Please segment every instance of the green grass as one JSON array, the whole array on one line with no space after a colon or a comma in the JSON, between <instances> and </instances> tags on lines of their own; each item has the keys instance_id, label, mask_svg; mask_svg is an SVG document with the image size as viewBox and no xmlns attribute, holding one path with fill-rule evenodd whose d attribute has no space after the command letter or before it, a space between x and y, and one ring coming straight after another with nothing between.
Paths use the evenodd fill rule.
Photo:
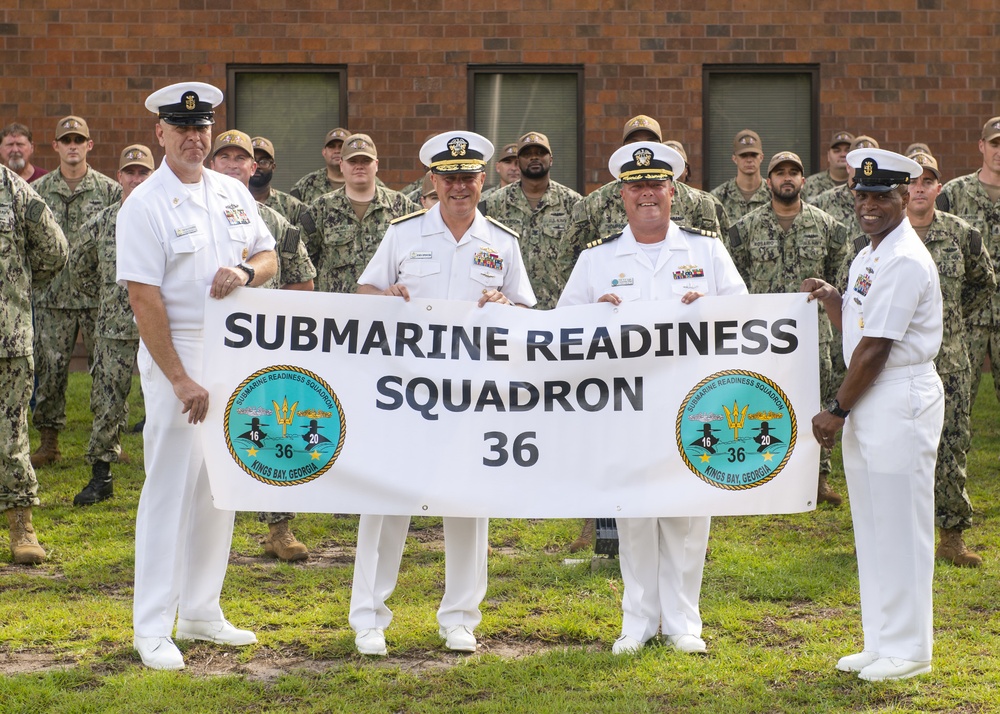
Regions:
<instances>
[{"instance_id":1,"label":"green grass","mask_svg":"<svg viewBox=\"0 0 1000 714\"><path fill-rule=\"evenodd\" d=\"M89 433L88 376L72 374L70 423L61 440L63 461L39 471L43 506L35 511L35 524L50 559L35 568L11 566L4 537L0 545L0 712L492 712L989 712L998 710L1000 609L1000 518L1000 413L988 375L975 409L969 485L977 520L967 539L986 559L978 571L939 565L935 577L935 661L932 675L902 682L870 684L833 669L836 658L859 649L862 638L849 508L795 515L714 519L701 603L709 655L686 657L658 644L647 647L639 657L616 658L609 652L620 626L621 579L614 560L597 569L561 563L579 527L577 520L491 522L490 578L477 656L460 656L442 650L434 618L444 580L439 518L415 518L392 606L396 618L387 633L390 657L373 661L356 655L347 619L356 518L304 513L293 522L295 533L315 551L305 564L287 565L263 558L260 543L266 528L249 513L238 516L223 603L229 619L258 633L259 645L241 649L181 642L189 668L177 674L144 669L130 646L134 515L142 480L140 436L124 438L134 463L115 467L115 498L86 510L71 507L72 497L90 477L83 458ZM834 474L833 484L846 494L842 473Z\"/></svg>"}]
</instances>

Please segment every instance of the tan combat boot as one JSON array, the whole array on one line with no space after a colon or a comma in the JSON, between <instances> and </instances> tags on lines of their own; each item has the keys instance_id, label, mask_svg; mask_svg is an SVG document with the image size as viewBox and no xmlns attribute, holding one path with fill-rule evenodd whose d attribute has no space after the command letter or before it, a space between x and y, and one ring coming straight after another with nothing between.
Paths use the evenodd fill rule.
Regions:
<instances>
[{"instance_id":1,"label":"tan combat boot","mask_svg":"<svg viewBox=\"0 0 1000 714\"><path fill-rule=\"evenodd\" d=\"M819 474L817 498L817 506L822 503L828 503L835 507L840 506L843 500L840 494L833 490L828 483L826 474Z\"/></svg>"},{"instance_id":2,"label":"tan combat boot","mask_svg":"<svg viewBox=\"0 0 1000 714\"><path fill-rule=\"evenodd\" d=\"M15 507L7 510L6 512L10 533L10 546L15 564L41 564L47 555L38 542L32 523L32 512L30 507Z\"/></svg>"},{"instance_id":3,"label":"tan combat boot","mask_svg":"<svg viewBox=\"0 0 1000 714\"><path fill-rule=\"evenodd\" d=\"M265 554L287 561L295 561L307 559L309 555L308 548L296 539L289 526L288 519L269 525L269 532L264 541L264 548Z\"/></svg>"},{"instance_id":4,"label":"tan combat boot","mask_svg":"<svg viewBox=\"0 0 1000 714\"><path fill-rule=\"evenodd\" d=\"M580 534L574 542L569 547L569 551L573 553L593 546L595 531L596 519L585 519Z\"/></svg>"},{"instance_id":5,"label":"tan combat boot","mask_svg":"<svg viewBox=\"0 0 1000 714\"><path fill-rule=\"evenodd\" d=\"M55 429L50 427L44 427L40 429L41 441L39 449L30 456L31 465L35 468L47 465L59 460L61 456L58 445L59 432Z\"/></svg>"},{"instance_id":6,"label":"tan combat boot","mask_svg":"<svg viewBox=\"0 0 1000 714\"><path fill-rule=\"evenodd\" d=\"M960 529L948 529L940 528L940 542L935 553L936 558L949 561L957 566L972 567L979 567L982 563L982 557L967 548Z\"/></svg>"}]
</instances>

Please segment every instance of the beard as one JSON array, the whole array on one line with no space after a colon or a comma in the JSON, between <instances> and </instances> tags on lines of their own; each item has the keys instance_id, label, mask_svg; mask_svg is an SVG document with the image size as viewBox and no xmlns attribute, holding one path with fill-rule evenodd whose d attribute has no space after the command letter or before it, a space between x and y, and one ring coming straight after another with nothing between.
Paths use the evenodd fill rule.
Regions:
<instances>
[{"instance_id":1,"label":"beard","mask_svg":"<svg viewBox=\"0 0 1000 714\"><path fill-rule=\"evenodd\" d=\"M19 173L25 169L27 165L27 161L22 157L11 157L8 161L8 168L18 173Z\"/></svg>"},{"instance_id":2,"label":"beard","mask_svg":"<svg viewBox=\"0 0 1000 714\"><path fill-rule=\"evenodd\" d=\"M534 179L541 178L549 174L551 166L542 165L529 165L527 168L521 171L522 176Z\"/></svg>"},{"instance_id":3,"label":"beard","mask_svg":"<svg viewBox=\"0 0 1000 714\"><path fill-rule=\"evenodd\" d=\"M786 205L792 205L798 200L801 189L793 188L789 190L782 190L780 187L777 192L773 192L773 196L780 202Z\"/></svg>"},{"instance_id":4,"label":"beard","mask_svg":"<svg viewBox=\"0 0 1000 714\"><path fill-rule=\"evenodd\" d=\"M266 186L271 182L273 175L273 170L267 171L265 172L259 169L249 178L249 185L255 188L261 188Z\"/></svg>"}]
</instances>

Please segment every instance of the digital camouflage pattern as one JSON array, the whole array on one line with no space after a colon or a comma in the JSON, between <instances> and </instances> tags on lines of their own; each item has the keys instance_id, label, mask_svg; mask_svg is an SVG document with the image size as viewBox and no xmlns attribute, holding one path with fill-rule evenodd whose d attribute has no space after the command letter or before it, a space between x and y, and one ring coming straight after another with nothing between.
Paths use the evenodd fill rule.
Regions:
<instances>
[{"instance_id":1,"label":"digital camouflage pattern","mask_svg":"<svg viewBox=\"0 0 1000 714\"><path fill-rule=\"evenodd\" d=\"M807 202L825 191L835 188L844 184L839 184L833 180L828 171L823 171L811 175L806 178L804 186L800 193L800 199Z\"/></svg>"},{"instance_id":2,"label":"digital camouflage pattern","mask_svg":"<svg viewBox=\"0 0 1000 714\"><path fill-rule=\"evenodd\" d=\"M328 193L310 204L309 210L316 223L316 241L311 241L307 247L317 273L315 290L327 292L354 293L357 288L357 279L369 262L392 220L419 210L418 206L396 191L377 185L374 198L362 220L358 220L351 202L343 190Z\"/></svg>"},{"instance_id":3,"label":"digital camouflage pattern","mask_svg":"<svg viewBox=\"0 0 1000 714\"><path fill-rule=\"evenodd\" d=\"M343 188L344 181L333 183L328 177L326 167L307 174L298 180L289 191L290 195L308 205L312 203L324 194Z\"/></svg>"},{"instance_id":4,"label":"digital camouflage pattern","mask_svg":"<svg viewBox=\"0 0 1000 714\"><path fill-rule=\"evenodd\" d=\"M813 205L822 210L844 225L851 238L864 235L857 218L854 206L854 195L849 186L845 184L828 190L812 198L809 202Z\"/></svg>"},{"instance_id":5,"label":"digital camouflage pattern","mask_svg":"<svg viewBox=\"0 0 1000 714\"><path fill-rule=\"evenodd\" d=\"M716 187L710 194L720 201L731 224L737 221L750 212L758 208L769 204L771 200L771 194L765 181L762 181L758 189L751 195L750 199L746 200L736 183L737 179L733 178Z\"/></svg>"},{"instance_id":6,"label":"digital camouflage pattern","mask_svg":"<svg viewBox=\"0 0 1000 714\"><path fill-rule=\"evenodd\" d=\"M0 166L0 273L4 277L0 282L0 420L10 428L0 440L0 512L13 507L38 506L37 481L29 458L28 409L34 372L31 298L33 289L41 289L62 270L67 260L68 246L65 237L47 205L35 191L5 167Z\"/></svg>"},{"instance_id":7,"label":"digital camouflage pattern","mask_svg":"<svg viewBox=\"0 0 1000 714\"><path fill-rule=\"evenodd\" d=\"M264 288L279 288L289 284L308 282L316 277L316 271L309 257L299 229L291 224L280 212L258 202L260 216L275 240L275 249L278 265L274 276L259 287Z\"/></svg>"},{"instance_id":8,"label":"digital camouflage pattern","mask_svg":"<svg viewBox=\"0 0 1000 714\"><path fill-rule=\"evenodd\" d=\"M481 202L485 215L490 216L519 234L519 243L526 270L537 299L536 307L540 309L553 309L565 284L559 265L559 244L568 227L572 209L583 197L574 190L550 179L549 186L538 202L537 208L533 210L525 196L518 181L492 192L487 200Z\"/></svg>"},{"instance_id":9,"label":"digital camouflage pattern","mask_svg":"<svg viewBox=\"0 0 1000 714\"><path fill-rule=\"evenodd\" d=\"M92 464L96 461L117 462L121 454L120 433L127 428L128 406L127 400L131 389L139 343L139 339L118 339L98 336L95 341L93 366L91 373L93 378L90 397L93 422L85 460Z\"/></svg>"},{"instance_id":10,"label":"digital camouflage pattern","mask_svg":"<svg viewBox=\"0 0 1000 714\"><path fill-rule=\"evenodd\" d=\"M592 242L621 232L628 222L621 196L621 184L617 181L612 181L589 194L574 206L571 216L569 228L560 242L558 262L563 285L568 278L581 252ZM685 227L720 235L723 230L728 228L728 219L721 203L709 194L680 182L674 182L675 194L671 208L671 219Z\"/></svg>"}]
</instances>

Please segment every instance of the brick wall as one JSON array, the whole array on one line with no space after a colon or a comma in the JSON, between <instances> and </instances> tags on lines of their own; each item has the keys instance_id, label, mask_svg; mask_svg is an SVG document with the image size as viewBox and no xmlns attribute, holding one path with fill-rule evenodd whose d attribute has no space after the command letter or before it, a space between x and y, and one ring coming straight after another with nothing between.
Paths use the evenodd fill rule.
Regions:
<instances>
[{"instance_id":1,"label":"brick wall","mask_svg":"<svg viewBox=\"0 0 1000 714\"><path fill-rule=\"evenodd\" d=\"M363 127L379 144L381 178L396 187L417 177L413 159L427 134L466 124L468 64L565 64L585 66L586 180L591 188L605 181L606 158L619 143L623 120L640 112L659 118L665 133L684 142L696 174L701 177L702 63L818 63L822 70L820 140L841 127L875 135L886 148L901 150L912 141L926 141L940 158L946 177L969 172L982 164L976 145L984 119L1000 113L1000 11L995 0L701 0L700 4L665 0L299 0L9 0L16 8L0 10L0 122L23 121L35 131L37 163L50 168L57 162L49 145L56 119L72 112L88 118L96 145L90 163L107 174L114 170L118 149L131 142L152 143L152 119L142 106L150 90L189 78L225 85L227 64L323 63L348 65L348 126ZM224 108L217 124L226 127Z\"/></svg>"}]
</instances>

